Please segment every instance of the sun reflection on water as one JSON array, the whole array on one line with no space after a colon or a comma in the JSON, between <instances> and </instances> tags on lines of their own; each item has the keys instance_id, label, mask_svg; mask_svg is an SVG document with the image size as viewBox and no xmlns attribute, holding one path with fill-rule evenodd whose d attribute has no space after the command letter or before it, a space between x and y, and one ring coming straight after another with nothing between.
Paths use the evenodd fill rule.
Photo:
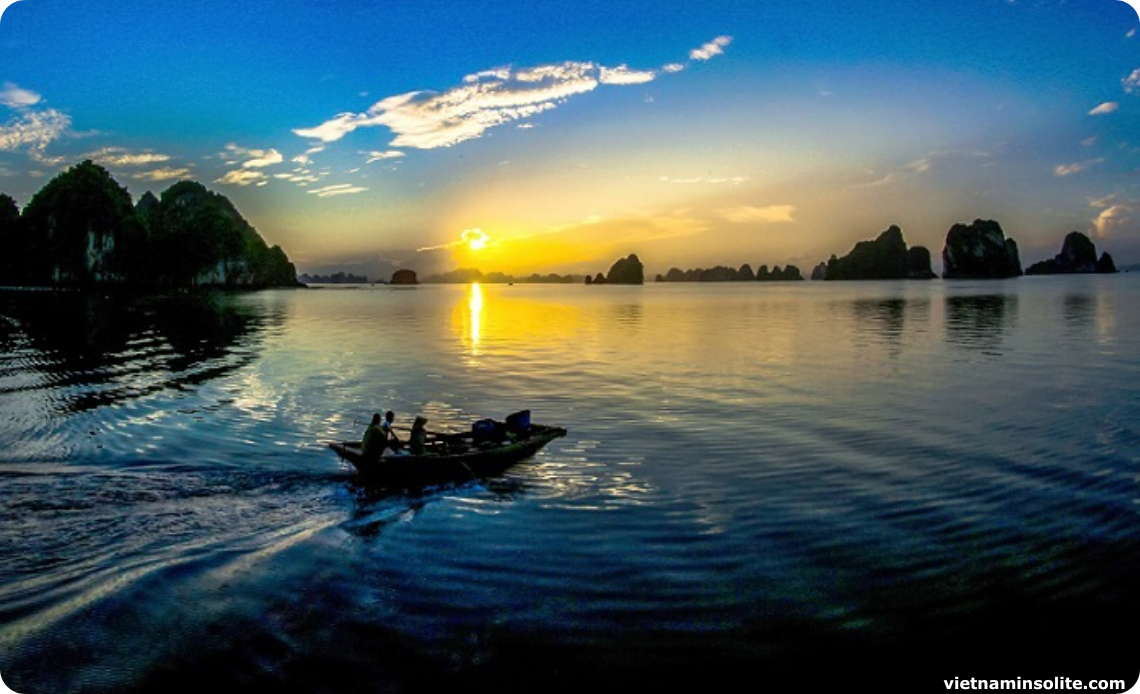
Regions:
<instances>
[{"instance_id":1,"label":"sun reflection on water","mask_svg":"<svg viewBox=\"0 0 1140 694\"><path fill-rule=\"evenodd\" d=\"M472 357L480 356L480 347L482 328L482 318L484 303L483 289L479 283L475 282L470 285L467 304L468 311L467 315L466 336L467 348Z\"/></svg>"}]
</instances>

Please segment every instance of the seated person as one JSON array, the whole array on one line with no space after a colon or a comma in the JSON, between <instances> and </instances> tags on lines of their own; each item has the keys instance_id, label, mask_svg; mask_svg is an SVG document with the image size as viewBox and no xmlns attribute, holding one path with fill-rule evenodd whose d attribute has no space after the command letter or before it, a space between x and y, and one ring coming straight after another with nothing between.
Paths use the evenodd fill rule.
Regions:
<instances>
[{"instance_id":1,"label":"seated person","mask_svg":"<svg viewBox=\"0 0 1140 694\"><path fill-rule=\"evenodd\" d=\"M362 453L369 458L379 457L387 445L387 436L381 422L381 417L379 413L375 413L372 417L371 422L364 433L362 443Z\"/></svg>"},{"instance_id":2,"label":"seated person","mask_svg":"<svg viewBox=\"0 0 1140 694\"><path fill-rule=\"evenodd\" d=\"M385 415L384 421L381 425L384 433L384 445L389 448L394 452L401 448L402 443L395 433L393 429L394 411L388 410Z\"/></svg>"},{"instance_id":3,"label":"seated person","mask_svg":"<svg viewBox=\"0 0 1140 694\"><path fill-rule=\"evenodd\" d=\"M428 419L421 416L417 416L414 421L409 440L409 449L412 454L417 455L424 454L427 440L427 434L425 428Z\"/></svg>"}]
</instances>

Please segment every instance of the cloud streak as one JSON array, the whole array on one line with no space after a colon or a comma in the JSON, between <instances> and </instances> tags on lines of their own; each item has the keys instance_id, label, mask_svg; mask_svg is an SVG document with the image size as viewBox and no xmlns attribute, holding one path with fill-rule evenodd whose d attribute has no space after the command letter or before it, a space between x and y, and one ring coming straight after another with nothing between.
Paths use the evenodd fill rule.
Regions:
<instances>
[{"instance_id":1,"label":"cloud streak","mask_svg":"<svg viewBox=\"0 0 1140 694\"><path fill-rule=\"evenodd\" d=\"M623 86L645 84L653 81L663 74L674 73L684 68L683 64L673 63L656 70L637 70L625 65L609 67L590 62L566 62L519 69L503 67L478 72L465 77L461 85L443 92L415 91L388 97L378 102L363 113L341 113L313 127L299 128L292 131L298 136L323 143L335 142L360 128L386 127L394 134L389 146L400 148L431 149L452 146L476 138L501 125L524 120L558 107L571 98L591 92L602 86ZM690 52L690 59L704 61L720 54L731 41L730 37L722 36Z\"/></svg>"},{"instance_id":2,"label":"cloud streak","mask_svg":"<svg viewBox=\"0 0 1140 694\"><path fill-rule=\"evenodd\" d=\"M789 223L795 221L793 216L797 207L793 205L770 205L765 207L743 206L720 210L720 215L725 219L734 223Z\"/></svg>"}]
</instances>

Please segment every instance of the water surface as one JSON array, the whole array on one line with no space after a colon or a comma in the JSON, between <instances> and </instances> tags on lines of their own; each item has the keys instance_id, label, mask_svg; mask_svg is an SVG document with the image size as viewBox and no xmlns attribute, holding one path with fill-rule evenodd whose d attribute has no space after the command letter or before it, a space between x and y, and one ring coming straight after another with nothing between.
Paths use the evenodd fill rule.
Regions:
<instances>
[{"instance_id":1,"label":"water surface","mask_svg":"<svg viewBox=\"0 0 1140 694\"><path fill-rule=\"evenodd\" d=\"M145 298L0 291L0 630L0 674L16 692L131 692L198 683L221 691L249 685L296 692L415 691L451 684L501 689L583 685L606 689L688 678L706 687L743 672L754 680L861 673L916 689L915 670L934 683L953 676L1126 677L1135 682L1140 663L1113 633L1140 615L1138 323L1140 280L1118 277L1037 277L1005 282L908 282L610 286L470 286L372 287ZM438 430L460 430L476 419L529 407L537 421L566 426L570 434L501 477L421 490L365 488L324 443L358 436L372 412L391 408L405 424L422 412Z\"/></svg>"}]
</instances>

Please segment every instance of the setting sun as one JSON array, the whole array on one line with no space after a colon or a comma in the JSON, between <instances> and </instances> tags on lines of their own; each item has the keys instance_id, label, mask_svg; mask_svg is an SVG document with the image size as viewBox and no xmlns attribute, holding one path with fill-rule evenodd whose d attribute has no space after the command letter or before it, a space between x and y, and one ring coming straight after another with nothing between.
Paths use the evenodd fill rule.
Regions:
<instances>
[{"instance_id":1,"label":"setting sun","mask_svg":"<svg viewBox=\"0 0 1140 694\"><path fill-rule=\"evenodd\" d=\"M464 230L461 237L468 250L473 251L479 251L486 247L489 241L489 237L480 228L473 228Z\"/></svg>"}]
</instances>

